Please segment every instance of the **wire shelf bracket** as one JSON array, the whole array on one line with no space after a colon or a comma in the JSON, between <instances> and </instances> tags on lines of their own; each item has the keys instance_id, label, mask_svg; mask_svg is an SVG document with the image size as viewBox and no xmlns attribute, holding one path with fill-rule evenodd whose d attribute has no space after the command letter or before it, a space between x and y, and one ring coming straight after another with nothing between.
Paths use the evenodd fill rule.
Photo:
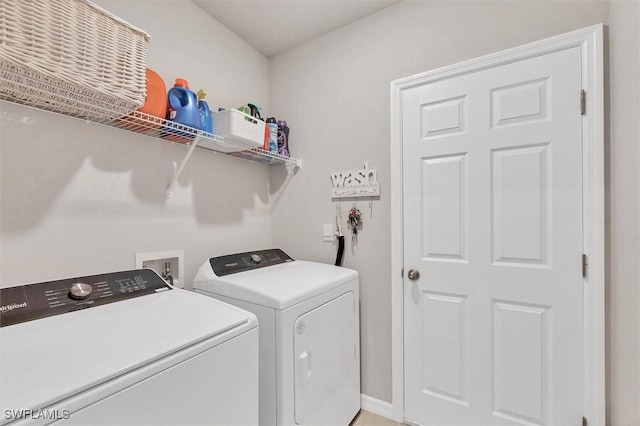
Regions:
<instances>
[{"instance_id":1,"label":"wire shelf bracket","mask_svg":"<svg viewBox=\"0 0 640 426\"><path fill-rule=\"evenodd\" d=\"M191 144L185 156L176 170L172 179L167 189L167 196L172 198L173 194L173 190L185 166L191 157L191 156L198 144L201 138L201 135L197 135L193 142Z\"/></svg>"}]
</instances>

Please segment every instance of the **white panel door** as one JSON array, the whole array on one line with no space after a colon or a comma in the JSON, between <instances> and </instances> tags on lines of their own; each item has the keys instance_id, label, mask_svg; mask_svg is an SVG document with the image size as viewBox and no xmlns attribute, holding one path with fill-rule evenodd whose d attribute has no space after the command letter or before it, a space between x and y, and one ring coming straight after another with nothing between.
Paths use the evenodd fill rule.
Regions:
<instances>
[{"instance_id":1,"label":"white panel door","mask_svg":"<svg viewBox=\"0 0 640 426\"><path fill-rule=\"evenodd\" d=\"M581 86L581 53L578 47L447 79L406 90L402 99L404 250L404 271L418 270L420 277L404 280L405 374L405 418L419 424L448 425L498 425L502 424L577 425L582 420L583 382L583 281L581 271L582 245L582 136L579 97Z\"/></svg>"}]
</instances>

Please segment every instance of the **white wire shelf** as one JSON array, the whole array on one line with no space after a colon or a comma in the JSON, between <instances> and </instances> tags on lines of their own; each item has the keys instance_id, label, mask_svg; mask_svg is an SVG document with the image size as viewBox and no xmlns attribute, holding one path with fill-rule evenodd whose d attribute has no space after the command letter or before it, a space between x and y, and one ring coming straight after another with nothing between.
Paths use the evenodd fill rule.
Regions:
<instances>
[{"instance_id":1,"label":"white wire shelf","mask_svg":"<svg viewBox=\"0 0 640 426\"><path fill-rule=\"evenodd\" d=\"M82 116L75 114L61 112L50 109L45 106L33 106L5 96L0 92L0 99L6 102L28 106L34 108L100 125L116 128L123 131L175 143L190 145L197 139L197 147L205 150L214 151L268 165L279 164L284 164L285 166L300 167L301 159L288 157L258 148L253 148L238 141L229 140L214 134L203 132L193 128L143 113L136 111L129 116L122 118L99 118Z\"/></svg>"},{"instance_id":2,"label":"white wire shelf","mask_svg":"<svg viewBox=\"0 0 640 426\"><path fill-rule=\"evenodd\" d=\"M253 148L253 149L234 152L227 154L234 156L270 165L273 164L282 164L291 165L297 167L301 167L301 160L297 158L287 157L277 153L268 151L258 148Z\"/></svg>"},{"instance_id":3,"label":"white wire shelf","mask_svg":"<svg viewBox=\"0 0 640 426\"><path fill-rule=\"evenodd\" d=\"M231 140L187 126L137 111L125 116L111 105L98 102L86 96L82 97L72 93L61 92L59 87L50 86L45 82L20 74L14 73L10 70L3 69L0 75L0 88L7 91L0 90L0 99L4 101L27 106L101 125L112 127L127 132L190 146L188 157L195 147L227 154L265 164L284 164L285 166L300 167L301 163L300 159L288 157L251 146L240 141Z\"/></svg>"}]
</instances>

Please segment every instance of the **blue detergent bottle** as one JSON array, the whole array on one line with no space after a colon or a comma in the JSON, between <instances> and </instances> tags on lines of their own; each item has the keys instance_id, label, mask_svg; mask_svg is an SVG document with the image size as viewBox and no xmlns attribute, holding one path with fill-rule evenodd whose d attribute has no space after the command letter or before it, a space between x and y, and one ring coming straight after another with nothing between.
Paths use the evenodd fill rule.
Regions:
<instances>
[{"instance_id":1,"label":"blue detergent bottle","mask_svg":"<svg viewBox=\"0 0 640 426\"><path fill-rule=\"evenodd\" d=\"M198 101L195 93L189 89L187 80L179 78L175 80L175 86L168 91L168 114L167 119L174 122L200 130L202 130L202 126L200 118L200 113L198 109Z\"/></svg>"},{"instance_id":2,"label":"blue detergent bottle","mask_svg":"<svg viewBox=\"0 0 640 426\"><path fill-rule=\"evenodd\" d=\"M212 134L213 132L212 119L210 107L209 107L207 102L203 100L206 97L207 93L203 88L197 92L198 106L199 113L200 117L201 129L206 133Z\"/></svg>"}]
</instances>

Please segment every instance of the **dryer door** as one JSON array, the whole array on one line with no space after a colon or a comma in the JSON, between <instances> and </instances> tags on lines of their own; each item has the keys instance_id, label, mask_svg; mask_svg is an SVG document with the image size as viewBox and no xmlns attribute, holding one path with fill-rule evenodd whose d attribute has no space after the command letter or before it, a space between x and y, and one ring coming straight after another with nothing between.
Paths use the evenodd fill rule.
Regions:
<instances>
[{"instance_id":1,"label":"dryer door","mask_svg":"<svg viewBox=\"0 0 640 426\"><path fill-rule=\"evenodd\" d=\"M353 292L348 292L298 317L294 324L293 334L294 338L295 373L295 420L297 424L302 424L310 414L327 399L354 369L356 365L355 301Z\"/></svg>"}]
</instances>

